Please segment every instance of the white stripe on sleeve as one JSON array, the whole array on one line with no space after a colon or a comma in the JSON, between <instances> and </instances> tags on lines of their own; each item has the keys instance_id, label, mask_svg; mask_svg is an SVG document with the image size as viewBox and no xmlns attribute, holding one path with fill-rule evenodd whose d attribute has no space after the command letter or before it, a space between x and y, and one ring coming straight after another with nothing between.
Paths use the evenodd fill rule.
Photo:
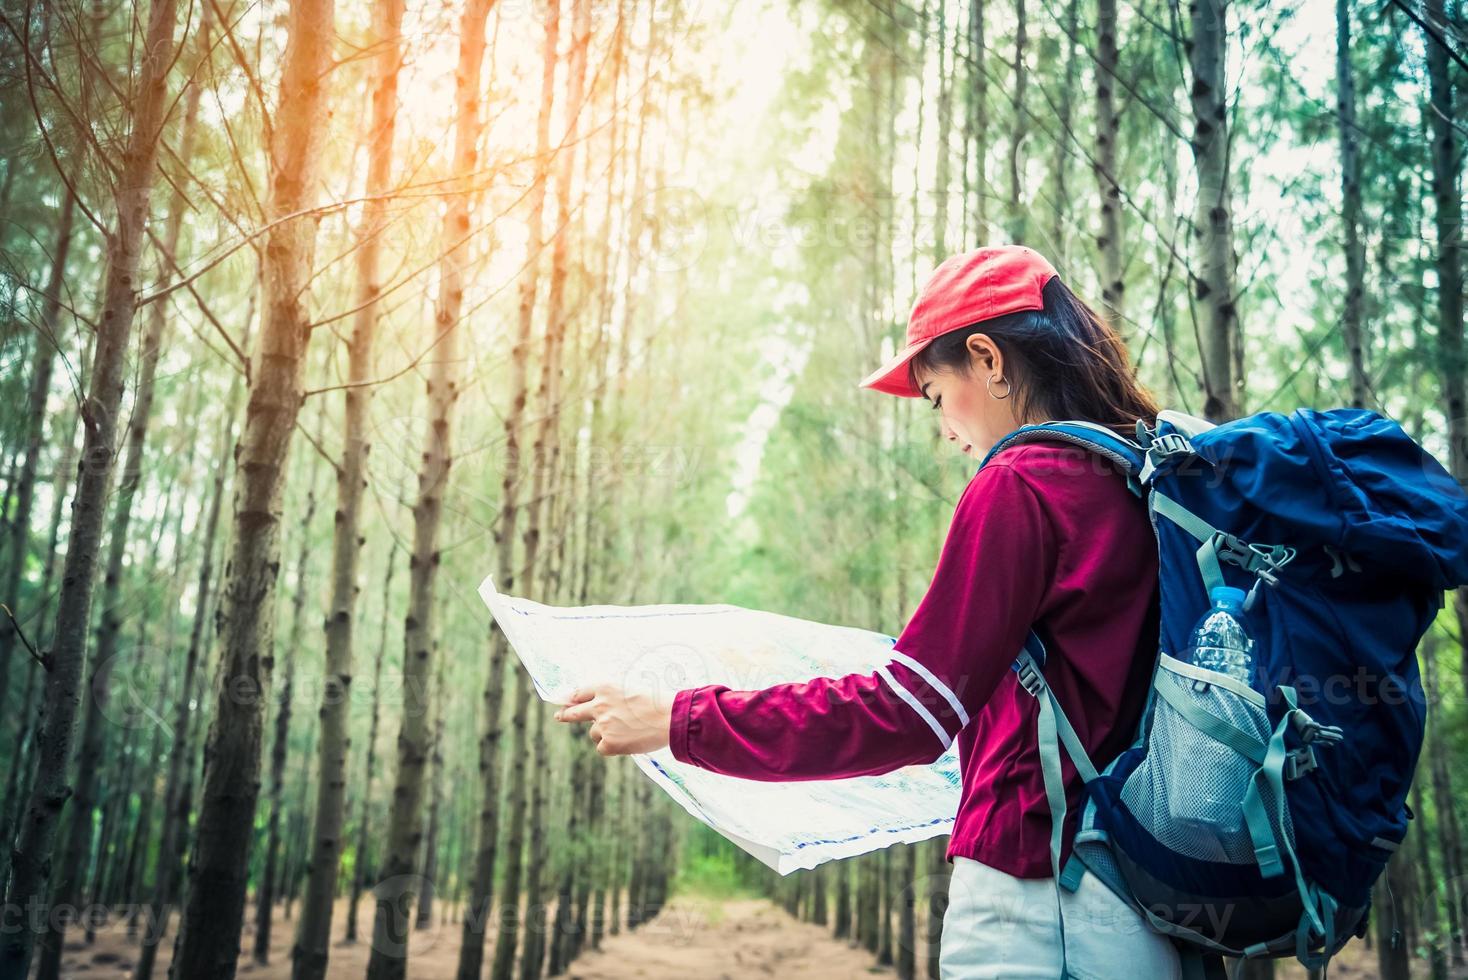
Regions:
<instances>
[{"instance_id":1,"label":"white stripe on sleeve","mask_svg":"<svg viewBox=\"0 0 1468 980\"><path fill-rule=\"evenodd\" d=\"M891 653L894 661L903 665L918 674L921 678L944 698L957 714L962 726L966 726L970 719L963 706L951 689L922 664L909 656L894 649Z\"/></svg>"},{"instance_id":2,"label":"white stripe on sleeve","mask_svg":"<svg viewBox=\"0 0 1468 980\"><path fill-rule=\"evenodd\" d=\"M951 745L952 739L933 714L893 677L884 665L876 668L876 673L884 680L897 696L916 711L938 737L945 750Z\"/></svg>"}]
</instances>

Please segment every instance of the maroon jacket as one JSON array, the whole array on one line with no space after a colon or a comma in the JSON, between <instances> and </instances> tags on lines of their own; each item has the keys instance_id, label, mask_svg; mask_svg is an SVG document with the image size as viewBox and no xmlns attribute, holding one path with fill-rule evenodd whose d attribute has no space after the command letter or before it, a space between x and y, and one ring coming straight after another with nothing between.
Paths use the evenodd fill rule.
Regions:
<instances>
[{"instance_id":1,"label":"maroon jacket","mask_svg":"<svg viewBox=\"0 0 1468 980\"><path fill-rule=\"evenodd\" d=\"M669 746L676 759L724 774L763 780L820 779L880 773L934 760L957 738L963 787L947 855L967 857L1018 877L1049 877L1049 819L1037 746L1036 701L1021 690L1010 667L1032 624L1047 646L1046 678L1098 768L1129 745L1143 708L1157 635L1157 552L1144 504L1100 458L1072 446L1029 444L1002 450L974 475L959 500L930 587L894 647L892 661L875 671L739 692L716 684L679 692L673 704ZM1065 759L1068 809L1065 858L1082 800L1082 782Z\"/></svg>"}]
</instances>

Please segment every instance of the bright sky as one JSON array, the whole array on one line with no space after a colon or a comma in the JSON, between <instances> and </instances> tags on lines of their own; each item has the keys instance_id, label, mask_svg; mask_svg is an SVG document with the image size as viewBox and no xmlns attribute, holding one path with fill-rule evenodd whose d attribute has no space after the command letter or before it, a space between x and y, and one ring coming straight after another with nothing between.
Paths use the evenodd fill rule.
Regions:
<instances>
[{"instance_id":1,"label":"bright sky","mask_svg":"<svg viewBox=\"0 0 1468 980\"><path fill-rule=\"evenodd\" d=\"M729 137L729 153L761 131L760 120L791 66L799 59L807 43L820 43L821 32L793 21L791 5L781 0L759 0L703 9L725 19L710 61L721 77L737 79L734 97L724 106L722 131ZM1282 140L1266 156L1251 163L1253 182L1247 199L1235 201L1238 220L1243 229L1263 222L1274 231L1267 255L1240 255L1241 272L1253 275L1263 262L1276 286L1287 322L1309 323L1309 301L1325 271L1318 267L1319 248L1306 235L1301 214L1278 206L1280 191L1300 174L1336 165L1336 145L1295 146ZM1333 5L1327 0L1309 0L1296 6L1294 16L1284 18L1273 42L1288 55L1291 76L1327 110L1333 106L1335 30ZM766 356L772 371L761 393L761 403L745 424L728 504L730 517L739 517L758 473L760 457L770 431L791 394L790 381L803 366L806 352L790 350L783 340L772 338ZM930 49L924 145L898 148L909 163L898 167L896 192L905 200L917 175L931 175L936 159L935 95L939 69ZM1229 55L1230 78L1246 110L1274 97L1258 83L1259 66L1237 37ZM832 146L841 106L833 105L801 151L800 169L818 174L825 167L821 154ZM1190 181L1193 163L1188 145L1178 143L1179 171ZM905 239L893 243L900 270L910 261ZM1338 182L1325 181L1331 200L1338 194ZM899 131L911 131L910 123L899 120ZM919 280L926 274L926 265L920 265ZM883 353L874 352L873 364Z\"/></svg>"},{"instance_id":2,"label":"bright sky","mask_svg":"<svg viewBox=\"0 0 1468 980\"><path fill-rule=\"evenodd\" d=\"M725 5L705 1L687 6L698 26L687 40L707 69L715 101L687 174L670 173L669 184L693 189L719 186L732 176L756 184L741 195L741 213L729 215L731 230L741 244L757 244L794 258L796 235L769 234L782 220L792 172L819 174L827 168L846 94L842 93L815 118L806 142L779 151L793 166L764 180L749 172L748 161L762 134L775 132L766 115L790 72L799 68L814 45L828 43L833 13L823 23L813 5L780 0L747 0ZM1262 329L1290 330L1289 323L1307 324L1313 284L1333 272L1319 268L1321 250L1305 236L1301 215L1279 207L1280 189L1300 173L1336 164L1335 142L1309 147L1288 146L1283 141L1264 158L1248 161L1253 180L1251 199L1235 202L1241 229L1266 224L1274 231L1266 255L1240 255L1241 274L1273 277L1285 315ZM740 516L757 475L762 451L807 354L774 332L762 345L769 372L758 405L744 425L727 503L730 516ZM416 133L418 139L445 140L441 127L451 92L457 44L456 24L416 21L410 16L409 30L421 51L403 83L409 118L440 121L437 133ZM1291 75L1329 112L1334 85L1334 15L1330 0L1306 0L1282 24L1274 43L1289 54ZM504 85L538 86L542 27L529 1L501 0L498 73ZM935 165L937 63L930 44L923 145L901 145L894 189L904 201L918 175L929 181ZM490 144L505 153L527 151L533 138L535 99L502 99L508 111L493 120ZM494 290L512 279L524 258L524 231L515 223L504 223L481 288ZM1230 75L1246 107L1274 97L1257 82L1258 65L1248 60L1238 34L1230 55ZM905 315L905 287L910 259L905 231L893 244L899 278L897 318ZM1179 142L1179 172L1184 175L1184 200L1191 199L1192 160L1187 145ZM917 93L911 91L897 132L912 133ZM1031 163L1039 169L1048 164L1049 150L1035 144ZM563 46L571 28L568 9L562 20ZM916 277L921 281L932 263L920 260ZM918 248L925 249L929 229L920 228ZM1337 182L1326 181L1326 193L1337 194ZM551 132L562 127L559 109ZM588 206L599 215L601 206L593 200ZM444 17L436 6L428 16Z\"/></svg>"}]
</instances>

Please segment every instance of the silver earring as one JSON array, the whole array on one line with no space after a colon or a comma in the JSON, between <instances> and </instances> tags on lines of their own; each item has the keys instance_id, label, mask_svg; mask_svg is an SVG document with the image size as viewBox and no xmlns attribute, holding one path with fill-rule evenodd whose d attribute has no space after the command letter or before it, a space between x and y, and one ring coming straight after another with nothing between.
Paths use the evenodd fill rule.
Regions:
<instances>
[{"instance_id":1,"label":"silver earring","mask_svg":"<svg viewBox=\"0 0 1468 980\"><path fill-rule=\"evenodd\" d=\"M1009 397L1012 392L1012 387L1007 378L1002 375L998 379L1005 383L1006 389L1003 395L995 395L992 390L991 385L994 377L986 378L986 391L988 391L989 395L997 400L1002 400Z\"/></svg>"}]
</instances>

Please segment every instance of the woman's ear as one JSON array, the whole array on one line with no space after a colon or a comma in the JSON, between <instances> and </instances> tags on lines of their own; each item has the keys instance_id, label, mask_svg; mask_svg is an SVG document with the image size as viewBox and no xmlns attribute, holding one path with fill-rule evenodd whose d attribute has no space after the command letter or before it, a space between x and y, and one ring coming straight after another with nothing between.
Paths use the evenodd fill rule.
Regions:
<instances>
[{"instance_id":1,"label":"woman's ear","mask_svg":"<svg viewBox=\"0 0 1468 980\"><path fill-rule=\"evenodd\" d=\"M1003 361L1002 354L992 339L985 333L975 333L966 338L966 346L970 355L970 363L976 376L982 379L997 378L1003 375Z\"/></svg>"}]
</instances>

